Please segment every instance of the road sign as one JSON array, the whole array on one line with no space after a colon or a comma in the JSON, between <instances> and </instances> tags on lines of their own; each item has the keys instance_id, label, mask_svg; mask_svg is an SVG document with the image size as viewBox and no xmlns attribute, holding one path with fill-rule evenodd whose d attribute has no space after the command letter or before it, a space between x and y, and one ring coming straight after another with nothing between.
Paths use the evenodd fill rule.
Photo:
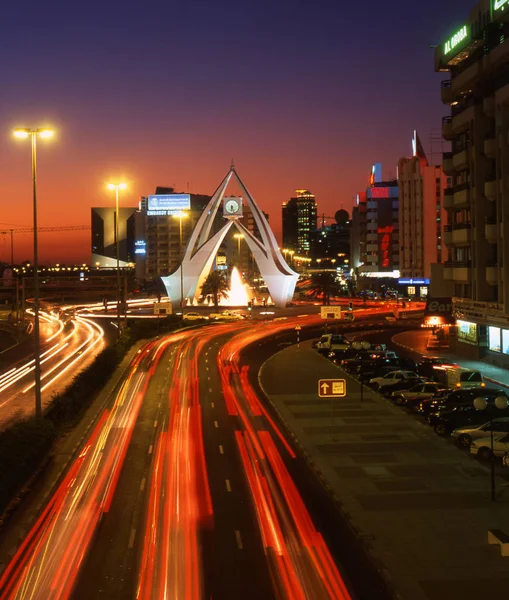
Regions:
<instances>
[{"instance_id":1,"label":"road sign","mask_svg":"<svg viewBox=\"0 0 509 600\"><path fill-rule=\"evenodd\" d=\"M341 306L321 306L321 319L341 319Z\"/></svg>"},{"instance_id":2,"label":"road sign","mask_svg":"<svg viewBox=\"0 0 509 600\"><path fill-rule=\"evenodd\" d=\"M346 379L320 379L318 382L318 393L319 397L342 397L346 396Z\"/></svg>"},{"instance_id":3,"label":"road sign","mask_svg":"<svg viewBox=\"0 0 509 600\"><path fill-rule=\"evenodd\" d=\"M171 315L172 313L172 306L170 302L154 302L154 315Z\"/></svg>"}]
</instances>

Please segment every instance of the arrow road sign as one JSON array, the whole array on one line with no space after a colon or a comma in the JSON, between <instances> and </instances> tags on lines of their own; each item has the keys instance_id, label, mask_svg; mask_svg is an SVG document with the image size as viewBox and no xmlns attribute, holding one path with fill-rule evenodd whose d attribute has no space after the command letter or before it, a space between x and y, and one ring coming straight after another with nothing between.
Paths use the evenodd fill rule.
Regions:
<instances>
[{"instance_id":1,"label":"arrow road sign","mask_svg":"<svg viewBox=\"0 0 509 600\"><path fill-rule=\"evenodd\" d=\"M318 393L319 397L342 397L346 396L346 379L320 379L318 382Z\"/></svg>"}]
</instances>

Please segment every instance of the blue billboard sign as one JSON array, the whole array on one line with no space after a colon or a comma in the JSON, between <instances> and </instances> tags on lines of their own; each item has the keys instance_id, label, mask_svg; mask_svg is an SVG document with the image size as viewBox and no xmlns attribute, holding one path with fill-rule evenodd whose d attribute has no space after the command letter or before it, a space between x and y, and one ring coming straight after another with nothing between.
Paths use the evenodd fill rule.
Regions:
<instances>
[{"instance_id":1,"label":"blue billboard sign","mask_svg":"<svg viewBox=\"0 0 509 600\"><path fill-rule=\"evenodd\" d=\"M402 278L398 279L398 284L407 285L429 285L430 283L430 279L428 278Z\"/></svg>"},{"instance_id":2,"label":"blue billboard sign","mask_svg":"<svg viewBox=\"0 0 509 600\"><path fill-rule=\"evenodd\" d=\"M149 195L148 198L147 207L148 211L164 211L167 213L173 213L191 209L190 198L190 194L160 194L158 195Z\"/></svg>"}]
</instances>

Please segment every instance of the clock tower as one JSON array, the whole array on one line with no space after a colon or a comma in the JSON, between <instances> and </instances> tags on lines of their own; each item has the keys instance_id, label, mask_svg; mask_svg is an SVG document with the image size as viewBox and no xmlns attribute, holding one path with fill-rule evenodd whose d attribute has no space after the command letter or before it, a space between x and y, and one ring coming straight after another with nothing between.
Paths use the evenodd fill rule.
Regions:
<instances>
[{"instance_id":1,"label":"clock tower","mask_svg":"<svg viewBox=\"0 0 509 600\"><path fill-rule=\"evenodd\" d=\"M223 216L228 219L236 218L241 218L243 215L242 201L242 197L224 197L223 200Z\"/></svg>"}]
</instances>

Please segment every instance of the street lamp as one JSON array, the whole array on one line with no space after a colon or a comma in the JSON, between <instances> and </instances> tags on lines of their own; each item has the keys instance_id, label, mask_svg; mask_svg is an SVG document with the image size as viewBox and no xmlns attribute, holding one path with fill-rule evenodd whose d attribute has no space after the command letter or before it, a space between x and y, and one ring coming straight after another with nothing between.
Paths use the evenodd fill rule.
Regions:
<instances>
[{"instance_id":1,"label":"street lamp","mask_svg":"<svg viewBox=\"0 0 509 600\"><path fill-rule=\"evenodd\" d=\"M107 189L115 191L115 240L116 252L117 274L117 325L118 331L116 336L120 337L121 330L120 321L121 287L120 276L120 259L119 255L120 251L119 230L119 190L124 190L128 187L126 183L117 183L119 184L107 183Z\"/></svg>"},{"instance_id":2,"label":"street lamp","mask_svg":"<svg viewBox=\"0 0 509 600\"><path fill-rule=\"evenodd\" d=\"M293 257L295 253L295 251L291 250L289 251L290 257L290 263L292 267L293 265Z\"/></svg>"},{"instance_id":3,"label":"street lamp","mask_svg":"<svg viewBox=\"0 0 509 600\"><path fill-rule=\"evenodd\" d=\"M491 466L491 500L495 502L495 462L494 449L493 426L493 412L490 410L490 448L491 452L490 456ZM486 399L483 397L479 397L473 400L474 409L481 411L485 410L488 406ZM500 396L495 399L494 403L496 408L503 410L508 407L508 399L504 396Z\"/></svg>"},{"instance_id":4,"label":"street lamp","mask_svg":"<svg viewBox=\"0 0 509 600\"><path fill-rule=\"evenodd\" d=\"M183 289L183 254L182 239L183 233L182 224L182 220L188 216L187 212L182 211L174 214L175 217L179 218L179 247L180 269L180 306L182 310L184 306Z\"/></svg>"},{"instance_id":5,"label":"street lamp","mask_svg":"<svg viewBox=\"0 0 509 600\"><path fill-rule=\"evenodd\" d=\"M36 169L36 145L37 136L46 139L53 136L54 131L48 128L18 128L13 131L14 136L20 139L26 139L30 137L31 141L31 162L32 184L33 209L34 251L34 339L35 361L34 366L35 388L35 414L36 418L42 418L42 412L41 377L40 344L39 302L38 252L37 219Z\"/></svg>"}]
</instances>

